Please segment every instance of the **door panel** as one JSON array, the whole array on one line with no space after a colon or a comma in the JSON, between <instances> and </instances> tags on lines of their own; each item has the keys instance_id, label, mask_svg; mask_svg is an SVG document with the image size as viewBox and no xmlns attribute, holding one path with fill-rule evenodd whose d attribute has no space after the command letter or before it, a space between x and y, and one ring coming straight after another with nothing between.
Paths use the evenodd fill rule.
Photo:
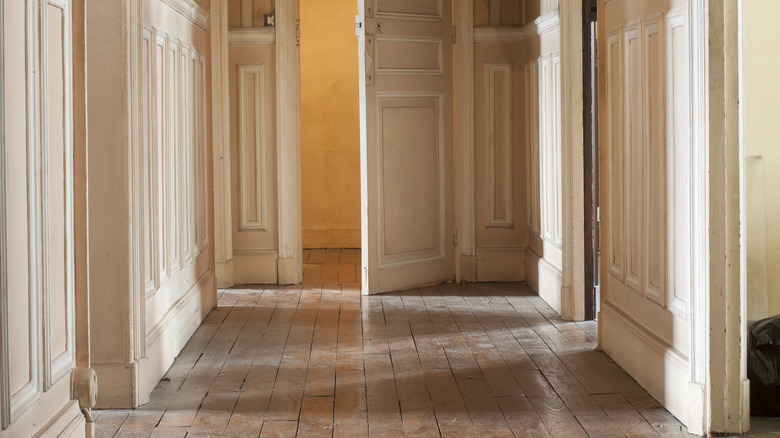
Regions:
<instances>
[{"instance_id":1,"label":"door panel","mask_svg":"<svg viewBox=\"0 0 780 438\"><path fill-rule=\"evenodd\" d=\"M618 0L606 4L600 16L600 64L602 80L600 90L601 144L606 145L600 157L603 178L601 182L602 218L602 254L610 262L603 265L601 276L601 344L606 351L659 401L687 425L695 420L698 407L692 402L702 390L692 385L691 319L688 306L691 288L689 272L691 268L690 246L691 138L688 130L690 101L688 60L687 3L683 1L648 2L637 0Z\"/></svg>"},{"instance_id":2,"label":"door panel","mask_svg":"<svg viewBox=\"0 0 780 438\"><path fill-rule=\"evenodd\" d=\"M454 231L452 191L452 77L451 6L438 0L421 1L401 0L370 0L365 2L366 26L366 82L368 218L368 242L363 244L368 256L369 273L367 287L371 294L450 279L454 276L452 235Z\"/></svg>"},{"instance_id":3,"label":"door panel","mask_svg":"<svg viewBox=\"0 0 780 438\"><path fill-rule=\"evenodd\" d=\"M74 145L73 134L71 2L67 0L3 2L0 6L0 44L3 60L0 89L0 380L0 436L30 436L59 434L66 425L74 436L84 433L84 420L77 403L71 399L71 372L75 367L74 250L73 165Z\"/></svg>"}]
</instances>

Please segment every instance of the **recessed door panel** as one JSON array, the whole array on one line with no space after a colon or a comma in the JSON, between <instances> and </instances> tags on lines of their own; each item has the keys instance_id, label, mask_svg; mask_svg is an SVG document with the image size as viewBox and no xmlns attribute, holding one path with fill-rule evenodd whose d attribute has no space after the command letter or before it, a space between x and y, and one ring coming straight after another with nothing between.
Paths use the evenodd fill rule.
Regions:
<instances>
[{"instance_id":1,"label":"recessed door panel","mask_svg":"<svg viewBox=\"0 0 780 438\"><path fill-rule=\"evenodd\" d=\"M381 161L380 187L383 230L381 242L382 246L380 266L384 267L428 259L443 257L443 213L444 188L442 179L441 122L438 96L423 98L412 96L403 97L383 96L378 98ZM410 178L396 178L404 173Z\"/></svg>"},{"instance_id":2,"label":"recessed door panel","mask_svg":"<svg viewBox=\"0 0 780 438\"><path fill-rule=\"evenodd\" d=\"M402 14L411 16L413 18L440 18L442 10L442 0L377 0L377 15L386 14ZM371 3L371 1L367 0L366 3Z\"/></svg>"}]
</instances>

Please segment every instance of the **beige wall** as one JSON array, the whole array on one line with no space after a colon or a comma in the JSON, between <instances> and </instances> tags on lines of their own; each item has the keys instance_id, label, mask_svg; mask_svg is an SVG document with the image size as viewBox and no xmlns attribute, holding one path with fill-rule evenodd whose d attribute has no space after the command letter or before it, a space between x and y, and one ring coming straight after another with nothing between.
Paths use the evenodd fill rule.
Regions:
<instances>
[{"instance_id":1,"label":"beige wall","mask_svg":"<svg viewBox=\"0 0 780 438\"><path fill-rule=\"evenodd\" d=\"M780 28L768 24L780 17L780 3L775 0L745 0L743 8L744 31L743 50L744 136L746 159L746 235L747 239L748 319L751 321L780 313L780 254L780 229L776 222L780 216L780 192L777 188L780 184L780 129L777 124L780 111L780 60L777 42L780 38Z\"/></svg>"},{"instance_id":2,"label":"beige wall","mask_svg":"<svg viewBox=\"0 0 780 438\"><path fill-rule=\"evenodd\" d=\"M358 63L357 40L354 31L355 1L300 0L301 31L301 85L302 201L303 247L360 247L359 113L358 104Z\"/></svg>"}]
</instances>

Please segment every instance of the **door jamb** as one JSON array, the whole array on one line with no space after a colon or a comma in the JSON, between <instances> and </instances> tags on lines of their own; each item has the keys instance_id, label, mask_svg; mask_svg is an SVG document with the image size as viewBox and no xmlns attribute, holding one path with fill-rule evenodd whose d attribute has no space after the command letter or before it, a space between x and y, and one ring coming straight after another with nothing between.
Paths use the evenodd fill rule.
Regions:
<instances>
[{"instance_id":1,"label":"door jamb","mask_svg":"<svg viewBox=\"0 0 780 438\"><path fill-rule=\"evenodd\" d=\"M560 1L559 12L561 25L562 103L562 167L564 176L563 182L563 283L561 289L561 318L578 321L583 320L585 315L584 266L584 183L583 143L582 60L582 2L578 0Z\"/></svg>"},{"instance_id":2,"label":"door jamb","mask_svg":"<svg viewBox=\"0 0 780 438\"><path fill-rule=\"evenodd\" d=\"M474 129L474 43L473 20L473 0L453 0L453 25L456 31L456 39L453 45L453 120L455 128L453 134L455 217L458 244L455 250L455 266L456 280L474 282L478 281L477 274L475 208Z\"/></svg>"},{"instance_id":3,"label":"door jamb","mask_svg":"<svg viewBox=\"0 0 780 438\"><path fill-rule=\"evenodd\" d=\"M234 286L233 273L232 201L230 129L229 88L228 29L228 16L227 0L212 0L210 16L212 81L212 119L213 163L214 231L215 272L218 288L227 288Z\"/></svg>"},{"instance_id":4,"label":"door jamb","mask_svg":"<svg viewBox=\"0 0 780 438\"><path fill-rule=\"evenodd\" d=\"M299 0L276 0L276 45L277 133L278 154L277 163L279 227L277 276L279 284L299 284L302 280L301 178L300 107L300 73L298 23Z\"/></svg>"}]
</instances>

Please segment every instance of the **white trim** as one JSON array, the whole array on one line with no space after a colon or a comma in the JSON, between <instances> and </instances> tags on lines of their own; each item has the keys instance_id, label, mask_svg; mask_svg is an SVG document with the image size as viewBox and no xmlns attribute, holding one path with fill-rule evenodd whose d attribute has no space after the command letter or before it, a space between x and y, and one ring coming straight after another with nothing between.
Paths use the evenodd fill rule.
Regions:
<instances>
[{"instance_id":1,"label":"white trim","mask_svg":"<svg viewBox=\"0 0 780 438\"><path fill-rule=\"evenodd\" d=\"M300 81L297 24L298 0L279 0L276 5L276 47L277 69L276 74L277 96L277 173L279 217L279 249L278 280L279 284L299 284L302 280L302 240L300 190Z\"/></svg>"},{"instance_id":2,"label":"white trim","mask_svg":"<svg viewBox=\"0 0 780 438\"><path fill-rule=\"evenodd\" d=\"M454 1L453 8L453 21L461 34L453 46L453 115L454 127L453 131L454 175L455 222L459 241L455 254L455 271L457 280L477 281L475 196L474 192L475 182L474 153L474 51L473 0Z\"/></svg>"},{"instance_id":3,"label":"white trim","mask_svg":"<svg viewBox=\"0 0 780 438\"><path fill-rule=\"evenodd\" d=\"M557 29L562 26L561 16L560 13L567 11L561 5L560 7L561 11L555 10L536 18L535 20L525 25L521 28L526 39L536 36L540 36ZM575 9L580 12L575 16L581 17L580 4L578 2ZM577 27L581 27L578 21ZM571 25L574 23L568 23Z\"/></svg>"},{"instance_id":4,"label":"white trim","mask_svg":"<svg viewBox=\"0 0 780 438\"><path fill-rule=\"evenodd\" d=\"M275 28L234 28L227 31L228 43L232 45L247 44L255 44L259 45L266 44L275 44L276 40Z\"/></svg>"},{"instance_id":5,"label":"white trim","mask_svg":"<svg viewBox=\"0 0 780 438\"><path fill-rule=\"evenodd\" d=\"M218 287L233 287L232 270L232 198L230 134L229 69L227 0L213 0L212 5L213 20L211 53L212 93L212 114L213 176L215 261L217 266L224 265L225 269L216 269Z\"/></svg>"},{"instance_id":6,"label":"white trim","mask_svg":"<svg viewBox=\"0 0 780 438\"><path fill-rule=\"evenodd\" d=\"M73 187L72 78L70 73L72 69L71 40L71 11L67 5L49 2L51 6L61 9L62 16L63 60L62 70L63 102L63 120L64 176L64 207L65 247L69 250L65 256L65 351L57 357L53 357L50 332L52 328L50 304L51 300L50 251L44 251L41 255L44 269L43 280L44 344L44 364L45 386L47 390L68 373L75 364L75 323L74 298L75 290L73 274L74 269L73 206ZM49 55L48 38L48 24L40 28L41 37L39 50L41 78L39 84L40 92L40 155L41 161L38 166L40 174L43 215L46 218L42 224L43 245L47 246L50 240L49 205L49 173L48 166L50 153L49 124L48 111L50 107L48 88ZM39 10L41 23L48 23L48 7Z\"/></svg>"},{"instance_id":7,"label":"white trim","mask_svg":"<svg viewBox=\"0 0 780 438\"><path fill-rule=\"evenodd\" d=\"M187 19L191 21L199 27L205 30L207 28L209 17L209 12L195 3L191 0L162 0L164 3Z\"/></svg>"},{"instance_id":8,"label":"white trim","mask_svg":"<svg viewBox=\"0 0 780 438\"><path fill-rule=\"evenodd\" d=\"M39 189L37 176L38 158L38 132L36 112L38 108L37 82L35 77L37 53L35 44L38 27L34 3L27 1L25 10L26 32L25 45L26 43L25 78L27 85L26 99L27 106L26 122L27 142L27 171L28 221L29 225L27 238L29 259L28 288L29 311L28 309L30 345L28 350L30 365L29 381L18 391L12 395L9 386L9 362L10 352L8 348L7 304L8 294L5 272L7 268L5 258L2 262L3 275L0 286L0 301L3 305L0 309L2 336L3 341L0 362L2 385L0 395L1 422L0 429L6 429L32 406L41 396L40 355L37 343L41 329L38 292L40 275L38 271L40 264L38 222L41 215L38 197ZM5 130L0 131L2 138L0 145L3 178L0 182L0 197L5 198ZM0 223L3 241L3 254L7 254L6 249L7 227L5 206L3 201L3 209L0 213ZM3 65L1 89L5 87L5 63ZM0 104L2 111L2 123L5 121L4 98ZM0 40L4 43L4 28Z\"/></svg>"},{"instance_id":9,"label":"white trim","mask_svg":"<svg viewBox=\"0 0 780 438\"><path fill-rule=\"evenodd\" d=\"M10 423L10 404L7 389L9 385L9 359L10 355L8 345L8 310L7 271L7 257L3 256L0 260L0 342L0 381L0 430L6 429ZM6 157L5 138L6 134L5 127L5 70L6 62L4 50L5 46L4 4L0 8L0 59L4 60L0 68L0 254L7 255L6 190Z\"/></svg>"},{"instance_id":10,"label":"white trim","mask_svg":"<svg viewBox=\"0 0 780 438\"><path fill-rule=\"evenodd\" d=\"M492 26L482 26L473 28L473 43L522 42L534 37L543 35L556 30L560 28L560 20L558 11L553 11L537 18L532 22L520 27Z\"/></svg>"},{"instance_id":11,"label":"white trim","mask_svg":"<svg viewBox=\"0 0 780 438\"><path fill-rule=\"evenodd\" d=\"M368 202L368 172L367 141L367 121L366 62L366 34L365 29L366 25L366 0L357 0L358 13L356 17L357 22L363 24L355 31L358 38L358 88L359 118L360 124L359 128L360 144L360 173L361 183L360 187L361 209L361 259L361 294L366 295L370 294L369 283L369 258L368 251L370 239L369 231ZM369 16L373 16L373 12Z\"/></svg>"},{"instance_id":12,"label":"white trim","mask_svg":"<svg viewBox=\"0 0 780 438\"><path fill-rule=\"evenodd\" d=\"M145 333L145 341L147 345L152 345L165 331L170 325L172 321L178 317L181 311L197 293L201 291L206 281L212 278L212 272L210 269L204 271L197 279L187 292L183 294L170 306L166 312L150 330Z\"/></svg>"},{"instance_id":13,"label":"white trim","mask_svg":"<svg viewBox=\"0 0 780 438\"><path fill-rule=\"evenodd\" d=\"M526 40L526 35L522 28L504 27L498 27L482 26L473 28L473 43L489 43L512 42L521 42Z\"/></svg>"},{"instance_id":14,"label":"white trim","mask_svg":"<svg viewBox=\"0 0 780 438\"><path fill-rule=\"evenodd\" d=\"M142 77L141 73L142 63L143 8L141 0L129 0L126 4L127 29L125 42L128 53L127 92L128 117L126 121L128 130L128 154L127 171L130 178L130 191L127 201L128 222L130 226L128 247L132 248L128 276L128 307L131 319L127 328L130 342L128 353L132 361L146 357L145 329L146 319L145 315L146 289L143 266L143 223L142 208L135 208L142 204L141 172L140 167L143 163L141 154L142 140L142 110L141 105ZM140 388L137 384L132 390L134 396L139 396Z\"/></svg>"},{"instance_id":15,"label":"white trim","mask_svg":"<svg viewBox=\"0 0 780 438\"><path fill-rule=\"evenodd\" d=\"M563 255L563 283L561 289L561 315L564 319L583 320L585 315L584 264L584 187L582 93L582 2L570 1L562 1L560 6L561 52L561 113L562 175L567 175L563 179L562 195L563 219L562 251ZM557 21L548 14L534 21L535 30L540 33Z\"/></svg>"}]
</instances>

